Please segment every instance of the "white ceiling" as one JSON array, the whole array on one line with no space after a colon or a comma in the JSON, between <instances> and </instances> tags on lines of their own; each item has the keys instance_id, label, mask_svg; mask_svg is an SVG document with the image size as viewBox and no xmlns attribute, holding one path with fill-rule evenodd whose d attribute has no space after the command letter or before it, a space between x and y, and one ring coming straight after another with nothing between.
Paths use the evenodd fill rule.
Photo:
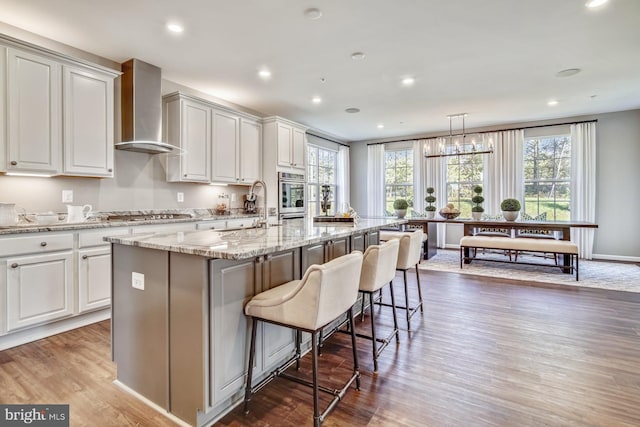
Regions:
<instances>
[{"instance_id":1,"label":"white ceiling","mask_svg":"<svg viewBox=\"0 0 640 427\"><path fill-rule=\"evenodd\" d=\"M467 128L640 108L640 0L613 0L597 9L587 9L583 0L180 0L0 0L1 19L6 23L118 62L134 57L161 67L165 78L268 115L280 115L346 140L376 139L448 130L447 114L467 112ZM172 19L185 25L182 35L169 34L164 27ZM554 74L566 68L581 68L581 74L560 79ZM314 6L324 13L319 20L308 20L303 12ZM256 73L264 66L273 72L270 81L261 80ZM402 87L400 80L409 75L417 80L413 87ZM365 60L352 61L352 52L365 52ZM347 107L361 108L357 115L344 112ZM312 96L322 96L322 104L311 104ZM554 107L546 106L551 98L560 102ZM454 129L460 129L461 123L454 121Z\"/></svg>"}]
</instances>

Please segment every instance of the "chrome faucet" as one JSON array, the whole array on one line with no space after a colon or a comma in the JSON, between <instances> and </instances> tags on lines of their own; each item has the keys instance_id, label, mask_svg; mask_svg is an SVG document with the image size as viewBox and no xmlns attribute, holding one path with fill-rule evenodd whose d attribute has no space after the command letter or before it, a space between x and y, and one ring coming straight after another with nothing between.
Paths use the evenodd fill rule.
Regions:
<instances>
[{"instance_id":1,"label":"chrome faucet","mask_svg":"<svg viewBox=\"0 0 640 427\"><path fill-rule=\"evenodd\" d=\"M269 227L268 215L267 202L267 187L264 181L260 180L255 180L251 185L249 193L249 197L255 197L254 190L256 184L260 184L262 186L264 195L263 211L264 219L262 220L258 220L257 225L260 226L264 225L264 229Z\"/></svg>"}]
</instances>

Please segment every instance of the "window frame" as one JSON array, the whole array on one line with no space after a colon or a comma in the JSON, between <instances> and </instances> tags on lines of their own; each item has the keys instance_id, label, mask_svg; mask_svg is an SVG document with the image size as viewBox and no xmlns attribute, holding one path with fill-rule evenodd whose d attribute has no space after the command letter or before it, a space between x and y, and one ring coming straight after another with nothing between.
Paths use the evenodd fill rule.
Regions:
<instances>
[{"instance_id":1,"label":"window frame","mask_svg":"<svg viewBox=\"0 0 640 427\"><path fill-rule=\"evenodd\" d=\"M390 149L385 148L384 155L384 171L383 171L385 179L384 186L384 212L393 212L393 201L399 198L404 198L410 203L406 213L411 214L414 208L415 196L415 185L414 176L415 172L414 167L414 158L415 154L412 147L401 146ZM404 152L407 159L405 168L407 172L407 178L409 178L409 171L410 173L410 180L399 182L389 183L387 180L387 153L393 153L396 155L396 159L394 167L394 176L398 176L397 157L397 153ZM401 188L405 188L404 193L409 196L398 196L398 191L396 190ZM389 198L389 190L390 186L394 189L390 193L395 195ZM411 158L408 160L408 153L411 153Z\"/></svg>"},{"instance_id":2,"label":"window frame","mask_svg":"<svg viewBox=\"0 0 640 427\"><path fill-rule=\"evenodd\" d=\"M329 183L331 191L331 208L327 213L329 216L334 215L340 202L338 192L339 183L337 182L338 174L338 151L319 145L307 143L307 166L306 183L307 205L306 214L312 216L318 216L323 215L320 205L321 195L321 186ZM333 167L324 169L333 169L333 183L320 182L320 151L331 153L333 156ZM315 150L316 154L317 164L312 164L311 153ZM315 167L315 174L311 173L311 167ZM316 200L311 199L315 191ZM311 180L312 176L315 176L316 180Z\"/></svg>"}]
</instances>

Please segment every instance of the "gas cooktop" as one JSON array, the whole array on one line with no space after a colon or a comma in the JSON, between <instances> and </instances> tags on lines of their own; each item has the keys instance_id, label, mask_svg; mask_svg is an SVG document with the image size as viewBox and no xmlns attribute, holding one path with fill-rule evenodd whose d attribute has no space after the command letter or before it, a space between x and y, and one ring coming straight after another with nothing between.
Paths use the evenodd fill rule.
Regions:
<instances>
[{"instance_id":1,"label":"gas cooktop","mask_svg":"<svg viewBox=\"0 0 640 427\"><path fill-rule=\"evenodd\" d=\"M175 214L134 214L112 215L108 215L106 219L108 221L146 221L153 220L176 219L189 219L193 216L189 214L183 214L177 213Z\"/></svg>"}]
</instances>

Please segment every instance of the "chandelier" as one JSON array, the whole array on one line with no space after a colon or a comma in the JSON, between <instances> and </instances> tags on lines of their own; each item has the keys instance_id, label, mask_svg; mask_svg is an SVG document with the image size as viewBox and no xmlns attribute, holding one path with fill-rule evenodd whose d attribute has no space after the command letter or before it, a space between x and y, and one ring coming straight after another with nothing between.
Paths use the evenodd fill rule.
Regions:
<instances>
[{"instance_id":1,"label":"chandelier","mask_svg":"<svg viewBox=\"0 0 640 427\"><path fill-rule=\"evenodd\" d=\"M430 147L427 145L424 158L430 158L456 156L479 154L489 154L493 153L493 144L491 140L485 145L483 138L477 139L477 135L470 138L465 133L465 121L466 113L460 113L447 116L449 120L449 135L446 139L446 143L440 143L435 150L437 152L431 152ZM462 118L462 133L454 135L452 129L452 119L457 119Z\"/></svg>"}]
</instances>

